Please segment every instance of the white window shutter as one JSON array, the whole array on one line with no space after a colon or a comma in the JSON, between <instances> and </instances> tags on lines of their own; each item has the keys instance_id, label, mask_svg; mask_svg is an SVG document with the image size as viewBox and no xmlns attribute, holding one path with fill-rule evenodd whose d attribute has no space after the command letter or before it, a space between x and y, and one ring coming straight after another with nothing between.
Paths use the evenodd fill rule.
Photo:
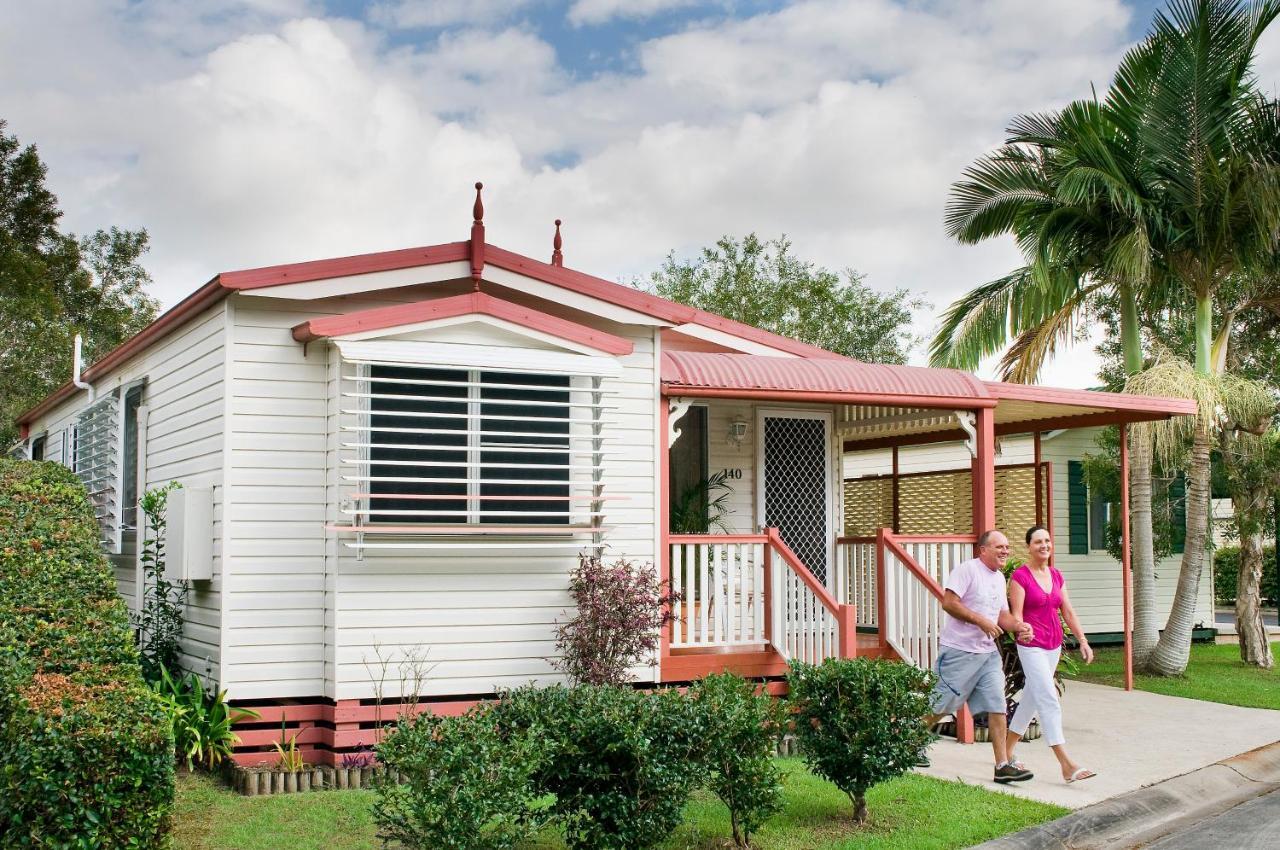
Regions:
<instances>
[{"instance_id":1,"label":"white window shutter","mask_svg":"<svg viewBox=\"0 0 1280 850\"><path fill-rule=\"evenodd\" d=\"M100 540L109 553L118 554L121 550L121 506L123 411L118 394L114 392L97 400L78 415L75 426L73 469L85 484L100 527Z\"/></svg>"}]
</instances>

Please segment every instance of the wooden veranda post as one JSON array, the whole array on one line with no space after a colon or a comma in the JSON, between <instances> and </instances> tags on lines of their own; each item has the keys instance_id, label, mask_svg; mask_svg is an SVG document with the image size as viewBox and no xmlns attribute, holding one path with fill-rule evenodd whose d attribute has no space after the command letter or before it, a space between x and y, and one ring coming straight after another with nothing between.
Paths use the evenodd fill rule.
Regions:
<instances>
[{"instance_id":1,"label":"wooden veranda post","mask_svg":"<svg viewBox=\"0 0 1280 850\"><path fill-rule=\"evenodd\" d=\"M981 408L975 411L976 444L971 466L973 522L975 536L995 526L995 463L994 408ZM975 739L973 717L966 704L956 716L956 740L961 743L973 743Z\"/></svg>"},{"instance_id":2,"label":"wooden veranda post","mask_svg":"<svg viewBox=\"0 0 1280 850\"><path fill-rule=\"evenodd\" d=\"M1124 637L1124 681L1126 690L1133 690L1134 673L1133 668L1132 633L1133 609L1130 543L1129 482L1129 464L1127 442L1127 426L1123 422L1119 426L1120 460L1120 469L1121 551L1123 621Z\"/></svg>"}]
</instances>

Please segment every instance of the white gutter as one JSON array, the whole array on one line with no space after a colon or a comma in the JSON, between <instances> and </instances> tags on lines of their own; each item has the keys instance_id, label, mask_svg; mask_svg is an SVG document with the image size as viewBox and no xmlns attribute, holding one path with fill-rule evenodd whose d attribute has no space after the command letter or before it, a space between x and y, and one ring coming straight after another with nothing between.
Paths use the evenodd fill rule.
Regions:
<instances>
[{"instance_id":1,"label":"white gutter","mask_svg":"<svg viewBox=\"0 0 1280 850\"><path fill-rule=\"evenodd\" d=\"M81 380L81 374L83 366L82 353L82 338L80 334L77 334L74 339L73 372L73 385L81 389L87 390L88 394L88 400L91 404L95 398L95 393L92 385Z\"/></svg>"}]
</instances>

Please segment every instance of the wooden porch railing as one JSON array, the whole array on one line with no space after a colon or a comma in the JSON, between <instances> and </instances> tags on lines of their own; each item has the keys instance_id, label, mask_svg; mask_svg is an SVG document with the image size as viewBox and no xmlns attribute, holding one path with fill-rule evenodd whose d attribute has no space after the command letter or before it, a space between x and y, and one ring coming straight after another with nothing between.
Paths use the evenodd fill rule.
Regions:
<instances>
[{"instance_id":1,"label":"wooden porch railing","mask_svg":"<svg viewBox=\"0 0 1280 850\"><path fill-rule=\"evenodd\" d=\"M771 646L786 659L815 663L830 657L853 657L856 653L856 617L853 605L839 602L800 560L775 529L766 529L762 535L670 535L672 590L683 598L673 604L669 648L675 650L761 647Z\"/></svg>"},{"instance_id":2,"label":"wooden porch railing","mask_svg":"<svg viewBox=\"0 0 1280 850\"><path fill-rule=\"evenodd\" d=\"M880 632L886 643L907 662L932 670L938 654L938 639L945 615L942 609L943 588L951 570L972 555L975 538L970 535L939 536L925 538L896 535L883 528L876 535L877 574Z\"/></svg>"},{"instance_id":3,"label":"wooden porch railing","mask_svg":"<svg viewBox=\"0 0 1280 850\"><path fill-rule=\"evenodd\" d=\"M766 529L770 550L788 569L771 570L774 626L772 632L774 647L788 660L815 664L832 657L843 658L855 657L857 652L856 613L852 605L839 603L781 538L776 528Z\"/></svg>"},{"instance_id":4,"label":"wooden porch railing","mask_svg":"<svg viewBox=\"0 0 1280 850\"><path fill-rule=\"evenodd\" d=\"M768 612L766 568L768 539L766 535L692 535L670 535L671 556L670 563L672 591L682 599L673 604L670 647L676 649L711 647L742 647L767 644Z\"/></svg>"},{"instance_id":5,"label":"wooden porch railing","mask_svg":"<svg viewBox=\"0 0 1280 850\"><path fill-rule=\"evenodd\" d=\"M879 629L880 624L878 544L878 537L839 537L836 541L837 562L835 596L840 601L855 606L858 627ZM975 536L971 535L894 535L886 529L882 532L896 542L924 573L932 577L938 585L944 585L952 569L961 562L972 557Z\"/></svg>"}]
</instances>

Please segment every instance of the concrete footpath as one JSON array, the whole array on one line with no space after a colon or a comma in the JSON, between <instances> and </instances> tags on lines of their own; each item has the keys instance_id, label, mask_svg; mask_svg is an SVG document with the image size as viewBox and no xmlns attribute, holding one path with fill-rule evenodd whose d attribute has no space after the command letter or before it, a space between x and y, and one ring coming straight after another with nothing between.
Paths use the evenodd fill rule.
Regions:
<instances>
[{"instance_id":1,"label":"concrete footpath","mask_svg":"<svg viewBox=\"0 0 1280 850\"><path fill-rule=\"evenodd\" d=\"M990 744L960 745L946 738L930 747L932 766L919 772L944 779L957 780L1078 810L1280 741L1280 711L1244 708L1070 681L1063 699L1064 731L1068 751L1076 762L1098 772L1096 777L1069 785L1064 783L1054 755L1042 739L1020 744L1015 755L1037 775L1031 781L1003 786L992 784L993 762Z\"/></svg>"},{"instance_id":2,"label":"concrete footpath","mask_svg":"<svg viewBox=\"0 0 1280 850\"><path fill-rule=\"evenodd\" d=\"M1058 820L976 846L981 850L1123 850L1142 847L1182 850L1205 847L1277 847L1274 813L1280 812L1280 741L1084 808Z\"/></svg>"}]
</instances>

